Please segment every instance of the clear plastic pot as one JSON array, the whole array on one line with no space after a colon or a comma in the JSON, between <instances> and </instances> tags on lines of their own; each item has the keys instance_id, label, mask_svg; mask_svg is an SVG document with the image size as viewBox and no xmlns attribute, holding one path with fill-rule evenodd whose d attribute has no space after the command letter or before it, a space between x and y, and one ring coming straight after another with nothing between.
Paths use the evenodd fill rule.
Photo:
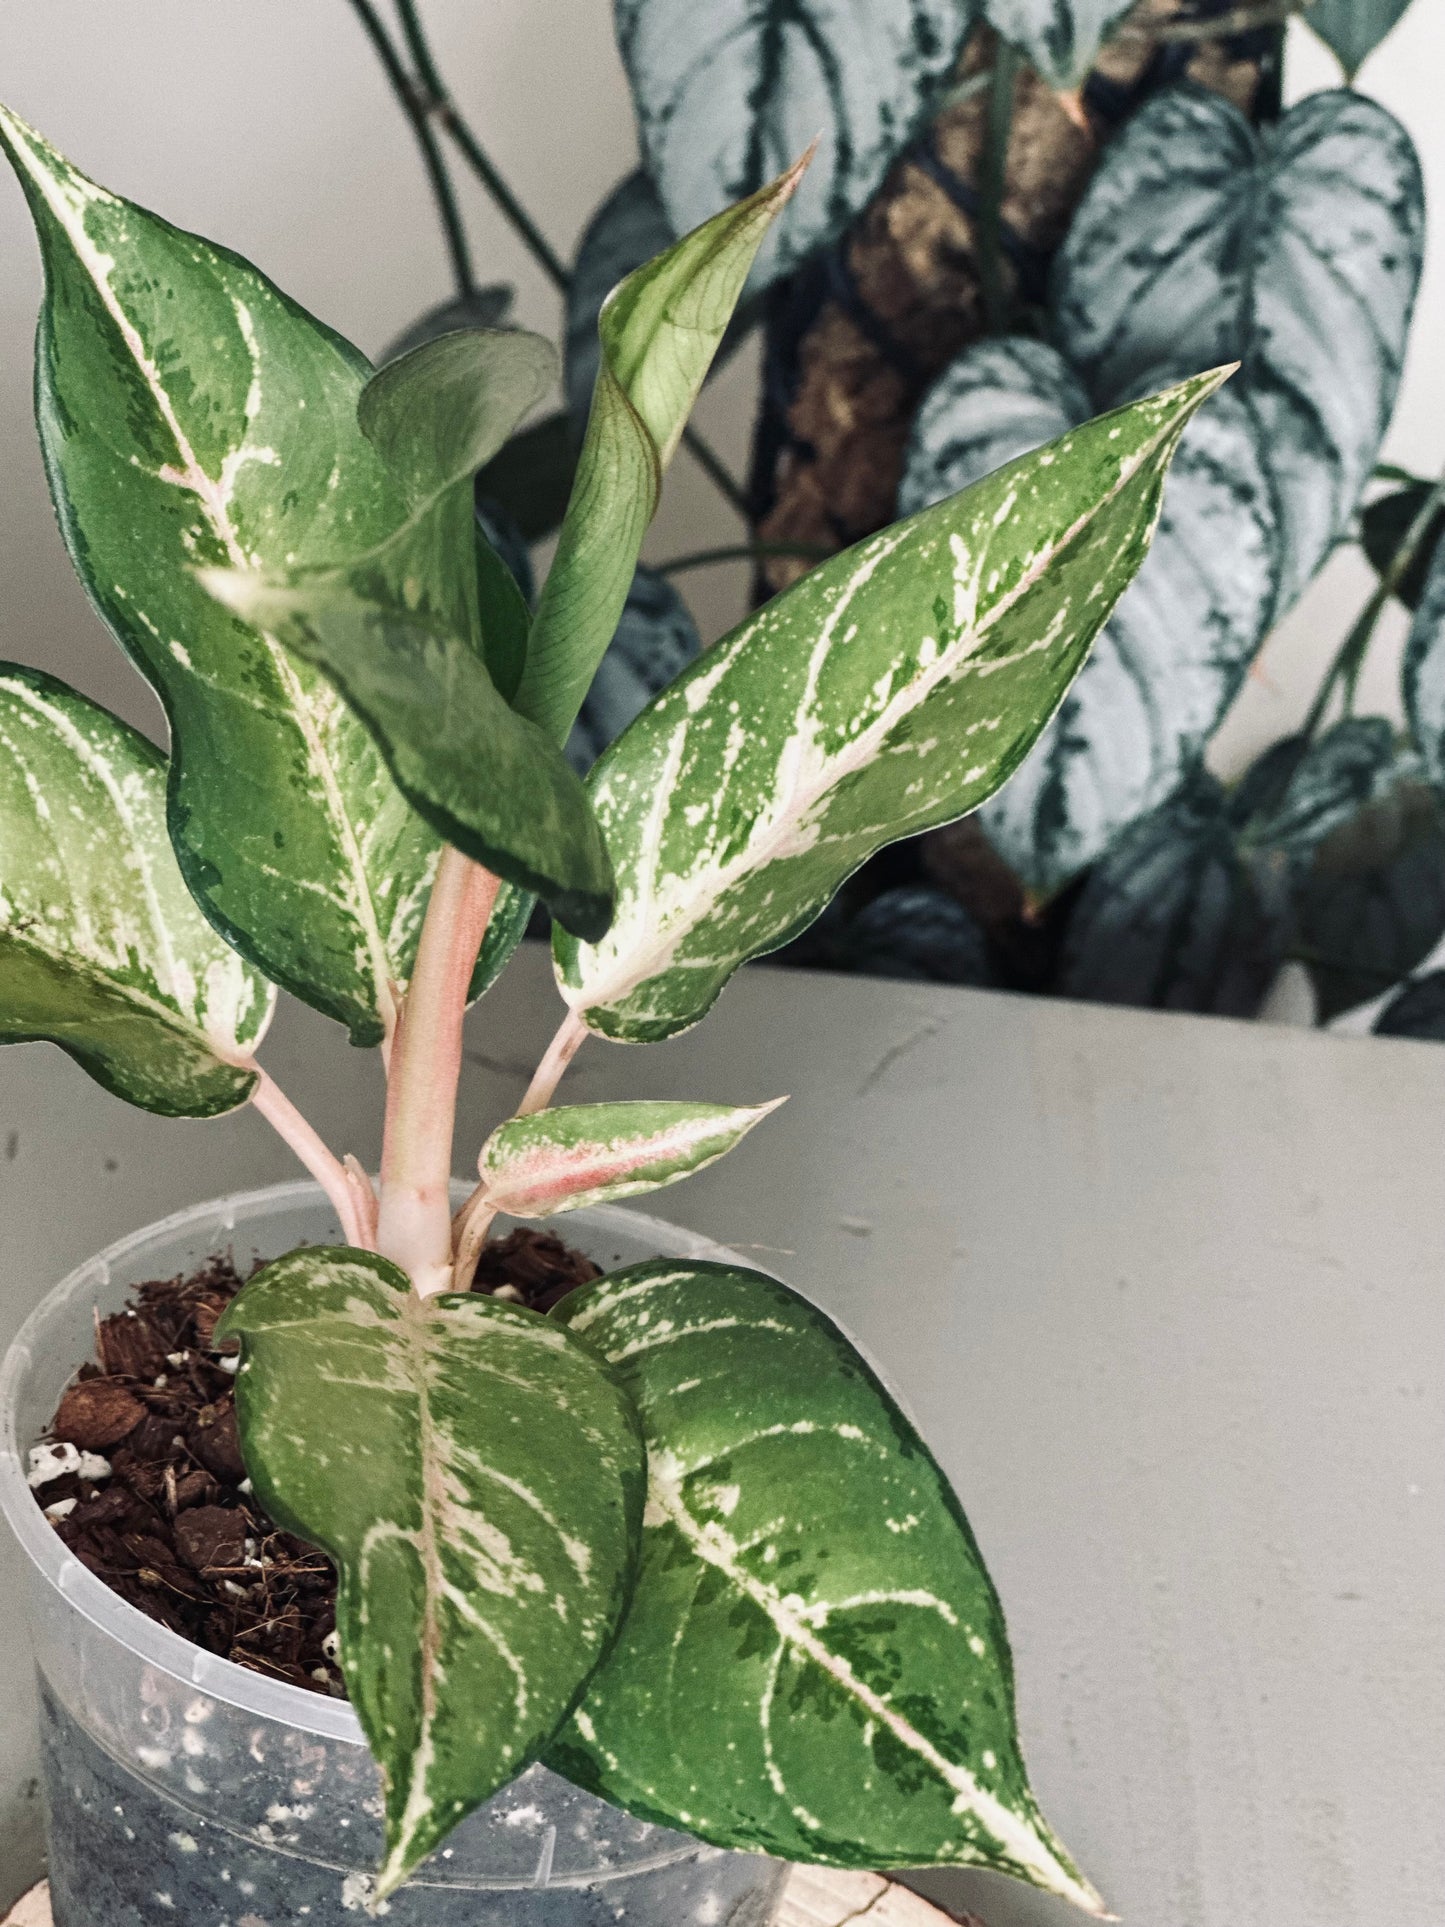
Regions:
<instances>
[{"instance_id":1,"label":"clear plastic pot","mask_svg":"<svg viewBox=\"0 0 1445 1927\"><path fill-rule=\"evenodd\" d=\"M70 1555L25 1484L26 1451L44 1430L71 1375L94 1350L94 1314L117 1311L141 1281L188 1272L228 1249L241 1264L340 1236L318 1188L299 1182L202 1204L122 1240L69 1275L30 1316L0 1369L0 1507L28 1556L30 1615L42 1693L42 1730L55 1927L283 1927L346 1927L365 1916L380 1839L379 1779L350 1705L257 1674L198 1649L130 1607ZM535 1766L455 1830L445 1847L384 1907L391 1927L760 1927L773 1920L785 1868L760 1856L724 1853L630 1817ZM570 1216L567 1238L607 1268L656 1256L719 1256L717 1248L676 1226L624 1209L605 1206Z\"/></svg>"}]
</instances>

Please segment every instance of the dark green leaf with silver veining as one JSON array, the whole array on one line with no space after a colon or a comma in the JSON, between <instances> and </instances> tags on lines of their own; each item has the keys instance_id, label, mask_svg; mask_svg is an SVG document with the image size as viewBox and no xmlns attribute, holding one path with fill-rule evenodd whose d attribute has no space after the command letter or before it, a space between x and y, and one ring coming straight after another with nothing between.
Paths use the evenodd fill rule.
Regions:
<instances>
[{"instance_id":1,"label":"dark green leaf with silver veining","mask_svg":"<svg viewBox=\"0 0 1445 1927\"><path fill-rule=\"evenodd\" d=\"M1203 771L1195 771L1169 802L1129 826L1085 881L1066 928L1056 985L1060 995L1088 1001L1253 1017L1284 960L1290 936L1286 864L1261 851L1252 858L1240 848L1221 785Z\"/></svg>"},{"instance_id":2,"label":"dark green leaf with silver veining","mask_svg":"<svg viewBox=\"0 0 1445 1927\"><path fill-rule=\"evenodd\" d=\"M1090 71L1099 48L1116 22L1129 10L1134 0L982 0L983 17L1008 41L1026 55L1034 68L1057 90L1076 89Z\"/></svg>"},{"instance_id":3,"label":"dark green leaf with silver veining","mask_svg":"<svg viewBox=\"0 0 1445 1927\"><path fill-rule=\"evenodd\" d=\"M1376 1035L1445 1042L1445 970L1434 970L1407 983L1379 1014L1372 1027Z\"/></svg>"},{"instance_id":4,"label":"dark green leaf with silver veining","mask_svg":"<svg viewBox=\"0 0 1445 1927\"><path fill-rule=\"evenodd\" d=\"M968 0L760 0L616 0L618 40L632 89L645 161L675 232L686 231L783 170L816 137L821 137L818 159L796 200L760 255L754 278L758 286L789 271L861 212L894 159L939 105L978 8Z\"/></svg>"},{"instance_id":5,"label":"dark green leaf with silver veining","mask_svg":"<svg viewBox=\"0 0 1445 1927\"><path fill-rule=\"evenodd\" d=\"M554 1314L613 1361L640 1412L649 1457L642 1566L617 1642L547 1759L554 1767L640 1816L683 1827L719 1845L772 1852L787 1859L874 1868L945 1863L993 1865L1101 1912L1097 1899L1045 1825L1029 1788L1016 1737L1011 1660L1001 1609L956 1495L908 1420L837 1326L788 1287L758 1273L721 1264L662 1262L633 1266L570 1295Z\"/></svg>"},{"instance_id":6,"label":"dark green leaf with silver veining","mask_svg":"<svg viewBox=\"0 0 1445 1927\"><path fill-rule=\"evenodd\" d=\"M941 888L914 883L883 891L837 929L819 962L826 967L883 978L987 986L996 980L984 931L970 911Z\"/></svg>"},{"instance_id":7,"label":"dark green leaf with silver veining","mask_svg":"<svg viewBox=\"0 0 1445 1927\"><path fill-rule=\"evenodd\" d=\"M236 1393L243 1456L259 1499L277 1522L324 1549L339 1566L337 1627L348 1692L385 1779L386 1856L377 1890L383 1896L444 1839L452 1826L530 1762L565 1717L613 1634L633 1579L645 1465L635 1411L617 1376L587 1345L553 1322L480 1293L418 1299L401 1271L374 1253L319 1247L283 1256L252 1278L226 1311L215 1336L242 1342Z\"/></svg>"},{"instance_id":8,"label":"dark green leaf with silver veining","mask_svg":"<svg viewBox=\"0 0 1445 1927\"><path fill-rule=\"evenodd\" d=\"M1368 560L1377 573L1383 575L1436 485L1430 481L1415 481L1370 503L1361 513L1361 542ZM1445 534L1445 506L1439 507L1427 525L1425 534L1393 593L1411 611L1418 607L1433 558Z\"/></svg>"},{"instance_id":9,"label":"dark green leaf with silver veining","mask_svg":"<svg viewBox=\"0 0 1445 1927\"><path fill-rule=\"evenodd\" d=\"M211 1116L243 1104L255 1085L255 1071L243 1066L267 1028L275 991L221 940L199 912L184 884L165 830L166 761L151 743L104 710L39 671L0 663L0 1041L48 1040L60 1046L111 1092L164 1116Z\"/></svg>"},{"instance_id":10,"label":"dark green leaf with silver veining","mask_svg":"<svg viewBox=\"0 0 1445 1927\"><path fill-rule=\"evenodd\" d=\"M1317 33L1338 57L1348 79L1352 81L1366 58L1388 35L1410 5L1410 0L1311 0L1305 18L1307 25Z\"/></svg>"},{"instance_id":11,"label":"dark green leaf with silver veining","mask_svg":"<svg viewBox=\"0 0 1445 1927\"><path fill-rule=\"evenodd\" d=\"M177 229L91 183L14 116L0 113L0 138L28 195L46 263L47 290L36 349L40 436L62 530L83 583L112 630L162 698L172 730L169 828L186 881L214 924L269 976L348 1025L355 1042L376 1042L391 1004L390 984L409 977L437 839L401 796L365 729L323 676L214 604L193 576L197 565L248 567L306 564L382 537L398 514L397 488L355 421L366 361L233 254Z\"/></svg>"},{"instance_id":12,"label":"dark green leaf with silver veining","mask_svg":"<svg viewBox=\"0 0 1445 1927\"><path fill-rule=\"evenodd\" d=\"M1398 780L1400 767L1396 727L1383 717L1344 717L1312 744L1301 745L1289 761L1288 777L1272 796L1261 793L1239 831L1245 849L1277 851L1294 861L1307 860L1326 838L1353 818L1362 808L1387 794ZM1239 814L1237 791L1232 803L1236 819ZM1255 783L1262 793L1266 786L1261 777Z\"/></svg>"},{"instance_id":13,"label":"dark green leaf with silver veining","mask_svg":"<svg viewBox=\"0 0 1445 1927\"><path fill-rule=\"evenodd\" d=\"M668 579L641 567L636 571L615 635L597 671L567 743L567 753L574 766L584 773L649 703L701 654L702 646L693 618L680 594Z\"/></svg>"},{"instance_id":14,"label":"dark green leaf with silver veining","mask_svg":"<svg viewBox=\"0 0 1445 1927\"><path fill-rule=\"evenodd\" d=\"M1186 420L1223 379L1219 370L1096 422L819 566L707 652L648 708L598 763L588 782L618 871L618 916L602 944L586 947L559 938L556 957L564 995L592 1028L625 1041L655 1041L697 1022L741 962L789 941L813 920L846 877L883 844L968 813L1010 777L1054 711L1113 605L1140 565L1153 530L1164 472Z\"/></svg>"},{"instance_id":15,"label":"dark green leaf with silver veining","mask_svg":"<svg viewBox=\"0 0 1445 1927\"><path fill-rule=\"evenodd\" d=\"M1420 599L1409 628L1402 666L1402 691L1408 725L1431 782L1445 789L1445 544L1437 548L1421 589Z\"/></svg>"}]
</instances>

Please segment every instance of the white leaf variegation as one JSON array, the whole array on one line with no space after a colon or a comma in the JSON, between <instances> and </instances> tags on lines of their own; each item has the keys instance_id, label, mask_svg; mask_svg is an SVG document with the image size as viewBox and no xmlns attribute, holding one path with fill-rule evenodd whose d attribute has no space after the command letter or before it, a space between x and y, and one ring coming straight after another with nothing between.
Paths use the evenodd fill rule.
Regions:
<instances>
[{"instance_id":1,"label":"white leaf variegation","mask_svg":"<svg viewBox=\"0 0 1445 1927\"><path fill-rule=\"evenodd\" d=\"M1048 895L1103 852L1125 825L1165 801L1224 715L1263 639L1307 583L1349 523L1392 409L1420 260L1421 204L1418 167L1404 131L1376 105L1351 94L1318 94L1291 111L1267 141L1219 96L1181 88L1147 103L1111 148L1073 224L1055 275L1057 349L1024 339L980 345L947 371L919 411L900 502L912 510L974 480L1091 412L1207 363L1238 355L1242 369L1230 387L1192 424L1173 467L1155 547L1036 752L982 817L996 846L1034 892Z\"/></svg>"},{"instance_id":2,"label":"white leaf variegation","mask_svg":"<svg viewBox=\"0 0 1445 1927\"><path fill-rule=\"evenodd\" d=\"M0 663L0 1041L50 1040L63 1048L108 1089L130 1102L166 1115L210 1116L244 1103L257 1079L249 1060L271 1017L275 991L219 938L195 907L177 867L165 828L166 761L150 743L101 708L37 671Z\"/></svg>"},{"instance_id":3,"label":"white leaf variegation","mask_svg":"<svg viewBox=\"0 0 1445 1927\"><path fill-rule=\"evenodd\" d=\"M270 1516L328 1552L339 1567L337 1626L348 1692L385 1777L386 1858L377 1889L383 1897L471 1810L525 1767L560 1724L613 1634L631 1583L639 1530L644 1462L636 1415L619 1381L596 1353L558 1324L480 1293L419 1299L404 1274L374 1253L322 1248L294 1252L258 1272L227 1309L216 1336L241 1340L236 1409L246 1467Z\"/></svg>"},{"instance_id":4,"label":"white leaf variegation","mask_svg":"<svg viewBox=\"0 0 1445 1927\"><path fill-rule=\"evenodd\" d=\"M610 1103L550 1109L535 1115L508 1120L486 1141L478 1161L487 1208L520 1218L543 1218L584 1206L620 1199L673 1184L727 1154L785 1099L760 1106L740 1107L675 1101Z\"/></svg>"},{"instance_id":5,"label":"white leaf variegation","mask_svg":"<svg viewBox=\"0 0 1445 1927\"><path fill-rule=\"evenodd\" d=\"M633 1266L568 1296L555 1314L612 1360L640 1413L649 1458L641 1569L617 1640L547 1762L641 1817L678 1824L719 1845L774 1853L790 1860L872 1868L942 1864L992 1865L1100 1913L1102 1904L1049 1830L1031 1793L1015 1730L1011 1664L1001 1609L956 1496L922 1440L842 1332L790 1288L758 1273L712 1263Z\"/></svg>"},{"instance_id":6,"label":"white leaf variegation","mask_svg":"<svg viewBox=\"0 0 1445 1927\"><path fill-rule=\"evenodd\" d=\"M738 965L806 928L856 866L886 842L968 813L1010 777L1049 718L1149 545L1164 472L1186 420L1225 377L1218 370L1075 430L1053 446L826 562L712 648L644 711L597 765L588 782L616 867L619 906L611 929L595 946L557 937L558 974L565 996L592 1029L625 1041L654 1041L699 1020Z\"/></svg>"}]
</instances>

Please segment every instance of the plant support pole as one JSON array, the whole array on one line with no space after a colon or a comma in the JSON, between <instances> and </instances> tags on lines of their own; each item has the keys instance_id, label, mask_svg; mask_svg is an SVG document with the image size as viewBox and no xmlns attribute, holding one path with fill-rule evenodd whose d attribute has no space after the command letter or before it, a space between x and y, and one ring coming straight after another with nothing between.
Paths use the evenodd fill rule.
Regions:
<instances>
[{"instance_id":1,"label":"plant support pole","mask_svg":"<svg viewBox=\"0 0 1445 1927\"><path fill-rule=\"evenodd\" d=\"M442 852L425 917L416 962L397 1033L386 1107L377 1249L407 1272L421 1297L448 1289L452 1273L450 1179L456 1100L462 1057L462 1030L468 987L499 887L499 879L449 845Z\"/></svg>"}]
</instances>

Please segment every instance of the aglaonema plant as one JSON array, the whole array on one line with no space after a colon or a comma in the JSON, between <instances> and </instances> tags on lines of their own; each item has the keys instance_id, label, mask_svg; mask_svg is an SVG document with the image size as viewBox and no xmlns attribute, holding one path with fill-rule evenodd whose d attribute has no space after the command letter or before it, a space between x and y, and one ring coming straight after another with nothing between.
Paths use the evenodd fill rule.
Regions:
<instances>
[{"instance_id":1,"label":"aglaonema plant","mask_svg":"<svg viewBox=\"0 0 1445 1927\"><path fill-rule=\"evenodd\" d=\"M332 1200L345 1243L279 1258L242 1289L216 1333L241 1345L236 1394L246 1466L268 1511L336 1561L343 1674L385 1782L386 1845L376 1892L392 1891L461 1818L536 1758L627 1809L720 1844L841 1865L987 1864L1100 1910L1032 1799L1016 1738L1011 1665L1000 1607L956 1498L925 1445L839 1329L781 1282L731 1265L659 1262L612 1274L543 1317L468 1288L496 1214L532 1219L665 1186L727 1152L772 1109L689 1102L553 1106L556 1085L582 1039L661 1040L698 1021L740 965L790 939L879 846L976 808L1026 756L1149 545L1169 456L1219 370L1111 413L822 565L697 660L580 779L560 748L617 624L666 467L769 224L797 183L796 168L624 280L605 305L591 419L555 562L533 612L474 525L471 478L556 379L550 347L516 330L445 334L378 371L242 260L97 187L9 113L0 137L29 200L47 270L36 360L39 430L61 529L92 602L165 705L169 758L76 692L16 664L0 671L0 1037L55 1041L111 1091L152 1111L202 1118L251 1102L283 1134ZM453 1217L449 1190L464 1011L505 965L538 896L551 908L564 1017L521 1107L481 1147L471 1200ZM380 1184L324 1146L256 1060L279 984L384 1054L387 1092Z\"/></svg>"}]
</instances>

